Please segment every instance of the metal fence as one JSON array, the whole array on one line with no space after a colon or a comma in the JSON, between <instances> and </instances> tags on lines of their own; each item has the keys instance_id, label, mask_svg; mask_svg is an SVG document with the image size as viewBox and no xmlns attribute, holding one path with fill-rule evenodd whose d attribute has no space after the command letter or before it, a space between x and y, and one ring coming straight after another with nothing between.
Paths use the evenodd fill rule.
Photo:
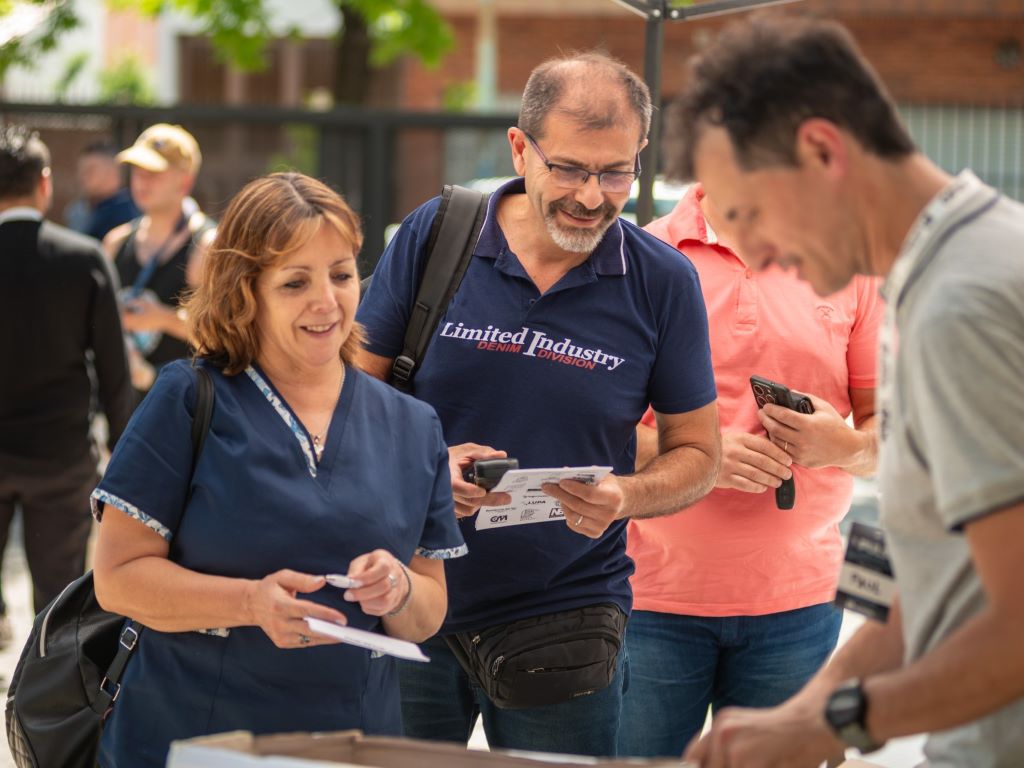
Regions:
<instances>
[{"instance_id":1,"label":"metal fence","mask_svg":"<svg viewBox=\"0 0 1024 768\"><path fill-rule=\"evenodd\" d=\"M0 122L21 122L37 128L53 154L55 194L53 218L60 220L63 208L77 196L74 168L79 150L98 138L112 139L118 146L128 146L145 127L159 121L181 124L196 136L204 156L194 195L204 210L216 217L235 193L249 180L273 171L294 169L316 176L340 191L363 218L366 237L360 260L360 269L372 269L383 248L386 227L402 218L417 205L439 193L442 183L464 183L476 178L513 174L505 133L516 115L472 115L343 109L321 112L260 107L242 108L192 106L149 108L0 103Z\"/></svg>"},{"instance_id":2,"label":"metal fence","mask_svg":"<svg viewBox=\"0 0 1024 768\"><path fill-rule=\"evenodd\" d=\"M259 107L243 108L200 106L149 108L0 103L0 122L23 122L38 128L53 152L56 190L53 218L60 219L61 209L76 196L74 170L77 154L87 143L103 136L127 147L144 127L163 120L182 124L198 138L205 159L194 196L215 217L234 193L250 179L272 171L293 168L319 177L343 193L364 219L366 242L359 262L362 270L372 269L383 248L386 228L439 191L442 183L465 183L473 179L513 174L505 132L515 121L516 115L476 115L340 109L324 112ZM900 108L908 127L923 151L952 173L969 166L986 181L1016 199L1024 199L1024 105L983 107L906 105Z\"/></svg>"},{"instance_id":3,"label":"metal fence","mask_svg":"<svg viewBox=\"0 0 1024 768\"><path fill-rule=\"evenodd\" d=\"M908 105L900 108L903 118L916 142L923 152L948 171L955 172L970 167L983 180L1017 200L1024 200L1024 106L998 107Z\"/></svg>"}]
</instances>

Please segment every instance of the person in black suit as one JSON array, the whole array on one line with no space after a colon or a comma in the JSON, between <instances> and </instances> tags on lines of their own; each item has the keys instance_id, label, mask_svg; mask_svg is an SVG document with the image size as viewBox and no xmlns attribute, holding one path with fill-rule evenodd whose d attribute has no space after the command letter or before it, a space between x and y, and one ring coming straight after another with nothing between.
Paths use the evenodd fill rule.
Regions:
<instances>
[{"instance_id":1,"label":"person in black suit","mask_svg":"<svg viewBox=\"0 0 1024 768\"><path fill-rule=\"evenodd\" d=\"M19 125L0 128L0 355L6 375L0 376L0 554L16 507L23 512L26 557L32 578L35 611L43 609L69 582L84 573L86 543L92 526L88 498L97 481L97 450L90 431L95 401L106 415L111 449L125 427L134 403L116 297L116 281L97 241L42 219L53 199L49 151L38 135Z\"/></svg>"}]
</instances>

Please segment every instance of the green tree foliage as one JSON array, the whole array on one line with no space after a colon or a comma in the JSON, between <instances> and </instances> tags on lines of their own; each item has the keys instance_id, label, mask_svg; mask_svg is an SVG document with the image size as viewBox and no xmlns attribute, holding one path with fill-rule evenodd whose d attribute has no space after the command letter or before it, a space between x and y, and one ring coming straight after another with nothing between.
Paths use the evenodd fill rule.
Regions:
<instances>
[{"instance_id":1,"label":"green tree foliage","mask_svg":"<svg viewBox=\"0 0 1024 768\"><path fill-rule=\"evenodd\" d=\"M54 86L55 98L57 102L63 102L67 99L67 95L72 85L87 65L90 57L89 52L81 51L68 58L63 71Z\"/></svg>"},{"instance_id":2,"label":"green tree foliage","mask_svg":"<svg viewBox=\"0 0 1024 768\"><path fill-rule=\"evenodd\" d=\"M0 41L0 79L9 68L16 65L26 66L31 64L39 55L53 50L62 35L78 26L80 22L73 8L73 0L22 0L21 4L43 8L53 8L46 16L44 21L28 34L15 35ZM5 19L15 11L15 0L0 0L0 19Z\"/></svg>"},{"instance_id":3,"label":"green tree foliage","mask_svg":"<svg viewBox=\"0 0 1024 768\"><path fill-rule=\"evenodd\" d=\"M415 55L429 66L436 66L454 43L451 27L426 0L330 0L338 5L343 21L339 36L339 47L347 46L346 31L352 29L357 37L367 37L368 46L357 45L357 62L347 61L345 72L339 71L339 76L359 82L364 80L370 66L384 66L405 54ZM272 36L266 7L263 0L106 0L114 9L134 9L148 15L156 15L167 10L174 10L199 21L202 26L201 33L210 38L215 49L222 59L242 69L257 70L266 66L265 50ZM39 53L52 49L62 33L77 26L78 20L73 8L73 0L58 0L44 25L31 35L0 46L0 77L11 64L30 64ZM16 0L0 0L0 19L10 13ZM17 0L44 6L52 5L55 0ZM342 97L342 101L362 100L365 94L356 91L356 99ZM344 90L336 83L336 95Z\"/></svg>"},{"instance_id":4,"label":"green tree foliage","mask_svg":"<svg viewBox=\"0 0 1024 768\"><path fill-rule=\"evenodd\" d=\"M411 52L429 66L436 66L453 44L454 40L451 28L425 0L340 0L340 5L348 11L361 15L367 24L373 46L371 52L371 63L376 66L387 65L403 54Z\"/></svg>"},{"instance_id":5,"label":"green tree foliage","mask_svg":"<svg viewBox=\"0 0 1024 768\"><path fill-rule=\"evenodd\" d=\"M107 0L109 7L121 10L135 10L150 16L155 16L166 10L174 10L201 22L201 35L209 37L217 53L225 60L242 69L251 70L262 69L265 65L265 48L272 35L268 23L268 13L263 0Z\"/></svg>"},{"instance_id":6,"label":"green tree foliage","mask_svg":"<svg viewBox=\"0 0 1024 768\"><path fill-rule=\"evenodd\" d=\"M99 74L99 103L126 105L146 105L154 102L154 94L146 76L145 68L135 56L127 56Z\"/></svg>"},{"instance_id":7,"label":"green tree foliage","mask_svg":"<svg viewBox=\"0 0 1024 768\"><path fill-rule=\"evenodd\" d=\"M450 27L426 0L333 0L342 12L344 18L355 14L367 26L372 44L369 61L374 66L385 66L406 52L415 55L429 65L435 66L454 43ZM155 15L166 9L174 9L203 23L202 33L210 37L216 51L227 61L243 69L256 70L266 66L265 49L272 35L269 25L268 13L263 0L108 0L114 8L135 9L149 15Z\"/></svg>"}]
</instances>

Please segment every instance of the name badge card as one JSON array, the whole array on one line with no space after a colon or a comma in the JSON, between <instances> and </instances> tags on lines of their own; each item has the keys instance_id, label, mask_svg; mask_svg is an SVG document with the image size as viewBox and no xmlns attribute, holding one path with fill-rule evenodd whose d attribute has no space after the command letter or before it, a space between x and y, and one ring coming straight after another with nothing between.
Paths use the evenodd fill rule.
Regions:
<instances>
[{"instance_id":1,"label":"name badge card","mask_svg":"<svg viewBox=\"0 0 1024 768\"><path fill-rule=\"evenodd\" d=\"M611 467L592 466L554 469L520 469L507 471L492 491L511 494L512 503L505 506L482 506L477 515L475 528L480 530L565 519L559 501L542 490L542 485L546 483L556 484L565 479L571 479L588 484L596 484L611 472Z\"/></svg>"},{"instance_id":2,"label":"name badge card","mask_svg":"<svg viewBox=\"0 0 1024 768\"><path fill-rule=\"evenodd\" d=\"M896 593L896 585L892 566L887 553L884 532L879 528L861 523L853 523L850 533L844 562L840 576L835 602L838 607L851 610L883 623L887 620L890 607Z\"/></svg>"}]
</instances>

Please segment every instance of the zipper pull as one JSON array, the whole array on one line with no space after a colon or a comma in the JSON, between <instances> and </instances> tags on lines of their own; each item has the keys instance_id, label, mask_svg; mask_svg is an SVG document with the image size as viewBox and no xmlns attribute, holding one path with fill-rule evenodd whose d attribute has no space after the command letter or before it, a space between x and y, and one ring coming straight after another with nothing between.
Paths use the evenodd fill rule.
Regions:
<instances>
[{"instance_id":1,"label":"zipper pull","mask_svg":"<svg viewBox=\"0 0 1024 768\"><path fill-rule=\"evenodd\" d=\"M479 644L481 640L481 635L479 634L475 634L471 639L471 643L475 646Z\"/></svg>"},{"instance_id":2,"label":"zipper pull","mask_svg":"<svg viewBox=\"0 0 1024 768\"><path fill-rule=\"evenodd\" d=\"M491 677L496 678L504 659L504 655L499 655L495 660L492 665L491 670Z\"/></svg>"}]
</instances>

